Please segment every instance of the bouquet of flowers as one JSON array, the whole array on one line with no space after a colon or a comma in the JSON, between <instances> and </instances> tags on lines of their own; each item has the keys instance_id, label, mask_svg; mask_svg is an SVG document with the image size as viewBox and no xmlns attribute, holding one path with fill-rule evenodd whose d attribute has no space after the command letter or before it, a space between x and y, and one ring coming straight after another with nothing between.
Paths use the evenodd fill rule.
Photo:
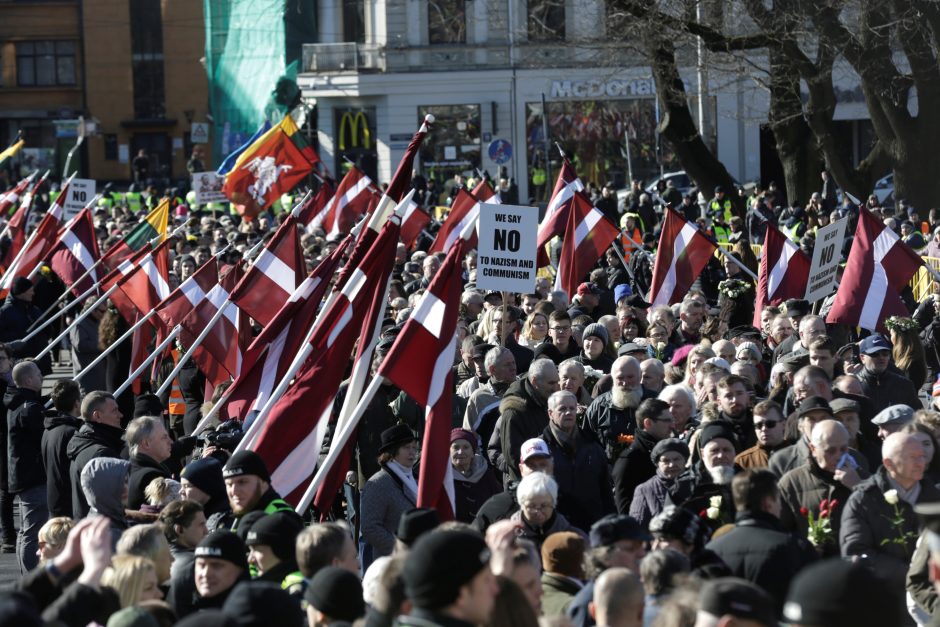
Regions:
<instances>
[{"instance_id":1,"label":"bouquet of flowers","mask_svg":"<svg viewBox=\"0 0 940 627\"><path fill-rule=\"evenodd\" d=\"M808 533L807 537L810 543L817 548L821 548L834 541L834 533L831 524L831 517L839 503L836 499L823 499L819 506L816 516L805 507L801 507L800 511L802 515L807 517L808 527Z\"/></svg>"},{"instance_id":2,"label":"bouquet of flowers","mask_svg":"<svg viewBox=\"0 0 940 627\"><path fill-rule=\"evenodd\" d=\"M631 434L627 434L621 433L616 436L616 441L609 444L609 450L608 452L609 458L615 460L620 454L622 452L631 446L635 440L635 436Z\"/></svg>"},{"instance_id":3,"label":"bouquet of flowers","mask_svg":"<svg viewBox=\"0 0 940 627\"><path fill-rule=\"evenodd\" d=\"M726 524L731 521L726 520L721 509L723 500L722 495L717 495L709 497L709 507L700 512L700 517L715 521L722 525Z\"/></svg>"},{"instance_id":4,"label":"bouquet of flowers","mask_svg":"<svg viewBox=\"0 0 940 627\"><path fill-rule=\"evenodd\" d=\"M737 279L728 279L720 282L718 286L719 293L731 299L735 300L745 295L751 290L752 286L750 283Z\"/></svg>"}]
</instances>

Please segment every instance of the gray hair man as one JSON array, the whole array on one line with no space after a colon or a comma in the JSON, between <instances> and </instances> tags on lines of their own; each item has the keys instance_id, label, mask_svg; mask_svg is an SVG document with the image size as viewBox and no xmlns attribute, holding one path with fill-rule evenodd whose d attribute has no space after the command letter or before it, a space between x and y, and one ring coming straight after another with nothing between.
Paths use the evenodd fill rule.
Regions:
<instances>
[{"instance_id":1,"label":"gray hair man","mask_svg":"<svg viewBox=\"0 0 940 627\"><path fill-rule=\"evenodd\" d=\"M503 459L505 464L503 470L509 480L521 480L518 468L520 460L519 455L521 445L528 439L540 436L548 424L548 399L559 387L559 377L557 368L554 363L547 359L537 359L530 364L526 378L510 385L500 403L500 421L499 436Z\"/></svg>"},{"instance_id":2,"label":"gray hair man","mask_svg":"<svg viewBox=\"0 0 940 627\"><path fill-rule=\"evenodd\" d=\"M171 472L163 463L171 457L172 441L162 419L151 416L142 416L130 422L126 431L125 438L129 447L131 467L128 485L128 508L139 509L146 501L145 491L150 482L158 478L171 478Z\"/></svg>"}]
</instances>

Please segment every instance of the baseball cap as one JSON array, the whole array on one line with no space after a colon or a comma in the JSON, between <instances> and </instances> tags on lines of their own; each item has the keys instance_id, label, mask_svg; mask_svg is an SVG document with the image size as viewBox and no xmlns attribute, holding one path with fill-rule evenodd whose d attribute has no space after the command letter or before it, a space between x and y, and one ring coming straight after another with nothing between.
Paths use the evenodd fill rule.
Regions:
<instances>
[{"instance_id":1,"label":"baseball cap","mask_svg":"<svg viewBox=\"0 0 940 627\"><path fill-rule=\"evenodd\" d=\"M730 615L738 618L756 621L768 627L777 625L776 615L773 600L760 588L751 582L733 577L726 577L713 580L706 583L701 590L699 600L700 610L719 618L726 615Z\"/></svg>"},{"instance_id":2,"label":"baseball cap","mask_svg":"<svg viewBox=\"0 0 940 627\"><path fill-rule=\"evenodd\" d=\"M603 292L595 283L591 282L586 282L580 284L577 289L577 294L580 296L590 293L590 294L599 295Z\"/></svg>"},{"instance_id":3,"label":"baseball cap","mask_svg":"<svg viewBox=\"0 0 940 627\"><path fill-rule=\"evenodd\" d=\"M889 341L880 335L871 335L861 341L859 351L863 354L869 355L881 351L888 350L890 351L892 347Z\"/></svg>"},{"instance_id":4,"label":"baseball cap","mask_svg":"<svg viewBox=\"0 0 940 627\"><path fill-rule=\"evenodd\" d=\"M531 438L523 443L520 450L520 460L524 463L531 458L537 456L551 457L552 455L546 442L540 438Z\"/></svg>"}]
</instances>

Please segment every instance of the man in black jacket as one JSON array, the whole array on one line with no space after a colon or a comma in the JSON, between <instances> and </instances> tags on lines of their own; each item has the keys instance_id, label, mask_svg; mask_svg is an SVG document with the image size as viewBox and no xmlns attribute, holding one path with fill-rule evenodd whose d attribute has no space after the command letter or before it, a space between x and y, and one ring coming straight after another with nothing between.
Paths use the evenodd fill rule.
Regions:
<instances>
[{"instance_id":1,"label":"man in black jacket","mask_svg":"<svg viewBox=\"0 0 940 627\"><path fill-rule=\"evenodd\" d=\"M548 359L535 360L529 369L526 378L510 385L500 404L500 419L499 436L504 464L503 472L508 481L517 481L521 479L518 469L522 444L528 439L540 436L548 424L547 400L559 387L559 378L556 366Z\"/></svg>"},{"instance_id":2,"label":"man in black jacket","mask_svg":"<svg viewBox=\"0 0 940 627\"><path fill-rule=\"evenodd\" d=\"M48 343L48 335L46 331L40 332L28 342L21 341L28 333L27 329L41 316L41 310L33 304L34 285L27 277L18 277L13 282L10 292L0 310L0 342L4 342L13 357L25 358L37 354L43 350ZM36 363L44 374L51 374L51 355L46 355Z\"/></svg>"},{"instance_id":3,"label":"man in black jacket","mask_svg":"<svg viewBox=\"0 0 940 627\"><path fill-rule=\"evenodd\" d=\"M627 514L637 486L654 476L656 472L656 466L651 456L654 447L660 440L668 438L675 423L668 403L657 399L647 399L642 402L637 410L636 415L639 426L632 444L622 452L614 464L613 473L614 495L618 513Z\"/></svg>"},{"instance_id":4,"label":"man in black jacket","mask_svg":"<svg viewBox=\"0 0 940 627\"><path fill-rule=\"evenodd\" d=\"M50 517L72 516L72 502L69 473L70 461L67 455L67 448L70 441L82 424L81 418L76 417L80 414L81 398L81 391L77 382L69 379L63 379L56 382L51 394L54 410L45 417L44 424L45 429L41 439L42 459L46 474L46 489Z\"/></svg>"},{"instance_id":5,"label":"man in black jacket","mask_svg":"<svg viewBox=\"0 0 940 627\"><path fill-rule=\"evenodd\" d=\"M48 518L46 480L41 461L44 410L41 395L43 376L38 366L33 361L24 361L17 364L12 371L14 387L7 390L4 400L7 411L7 424L8 488L10 493L16 495L20 503L20 527L16 548L17 559L23 574L37 566L38 531Z\"/></svg>"},{"instance_id":6,"label":"man in black jacket","mask_svg":"<svg viewBox=\"0 0 940 627\"><path fill-rule=\"evenodd\" d=\"M713 551L728 565L734 575L748 580L764 589L771 597L777 600L779 614L791 579L803 568L817 558L815 551L807 542L785 532L780 524L781 503L776 476L765 470L749 470L736 475L732 482L732 491L737 514L734 528L705 547Z\"/></svg>"},{"instance_id":7,"label":"man in black jacket","mask_svg":"<svg viewBox=\"0 0 940 627\"><path fill-rule=\"evenodd\" d=\"M901 404L917 409L921 407L914 384L908 379L890 370L892 345L881 335L871 335L860 342L860 358L864 367L858 375L866 396L870 399L872 412L875 414L892 405Z\"/></svg>"},{"instance_id":8,"label":"man in black jacket","mask_svg":"<svg viewBox=\"0 0 940 627\"><path fill-rule=\"evenodd\" d=\"M129 447L131 467L128 483L128 509L138 510L146 501L145 491L150 482L157 478L171 478L170 470L163 464L170 457L172 442L161 417L143 416L133 420L128 425L125 437Z\"/></svg>"},{"instance_id":9,"label":"man in black jacket","mask_svg":"<svg viewBox=\"0 0 940 627\"><path fill-rule=\"evenodd\" d=\"M108 457L119 458L123 445L121 422L122 414L114 397L109 393L101 391L92 391L82 399L81 413L84 423L68 444L66 453L70 461L69 473L72 493L73 518L87 517L89 507L81 487L80 477L85 465L92 459L98 457Z\"/></svg>"}]
</instances>

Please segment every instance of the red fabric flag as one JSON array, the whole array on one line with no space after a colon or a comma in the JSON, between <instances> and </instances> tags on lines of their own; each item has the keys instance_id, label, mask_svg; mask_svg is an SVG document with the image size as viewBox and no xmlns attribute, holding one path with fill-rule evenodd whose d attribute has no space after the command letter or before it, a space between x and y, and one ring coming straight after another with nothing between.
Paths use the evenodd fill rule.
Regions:
<instances>
[{"instance_id":1,"label":"red fabric flag","mask_svg":"<svg viewBox=\"0 0 940 627\"><path fill-rule=\"evenodd\" d=\"M76 283L78 279L91 269L100 257L91 211L86 207L80 212L63 232L49 253L50 265L52 269L72 292L77 296L88 290L97 279L97 270L92 270L87 277Z\"/></svg>"},{"instance_id":2,"label":"red fabric flag","mask_svg":"<svg viewBox=\"0 0 940 627\"><path fill-rule=\"evenodd\" d=\"M301 247L297 219L292 216L288 216L265 247L261 251L258 257L231 294L231 299L243 313L249 316L263 326L267 325L301 282L306 274L306 266Z\"/></svg>"},{"instance_id":3,"label":"red fabric flag","mask_svg":"<svg viewBox=\"0 0 940 627\"><path fill-rule=\"evenodd\" d=\"M472 245L469 240L459 236L456 245L449 249L447 257L379 368L379 374L386 377L421 405L426 407L427 415L422 449L417 507L436 507L442 520L454 519L453 481L449 456L450 431L452 424L452 368L456 345L456 329L462 285L461 276L463 258Z\"/></svg>"},{"instance_id":4,"label":"red fabric flag","mask_svg":"<svg viewBox=\"0 0 940 627\"><path fill-rule=\"evenodd\" d=\"M290 116L286 115L281 122L263 135L239 157L231 171L227 175L222 190L235 205L238 212L247 222L266 209L284 194L288 192L308 175L320 159L306 142Z\"/></svg>"},{"instance_id":5,"label":"red fabric flag","mask_svg":"<svg viewBox=\"0 0 940 627\"><path fill-rule=\"evenodd\" d=\"M190 346L209 324L218 311L223 307L223 313L199 346L193 353L193 359L198 365L209 383L216 386L238 375L241 364L243 352L250 340L250 328L246 317L241 314L237 306L229 301L229 295L243 275L242 262L223 272L219 282L206 294L202 302L193 309L181 322L181 339L184 346Z\"/></svg>"},{"instance_id":6,"label":"red fabric flag","mask_svg":"<svg viewBox=\"0 0 940 627\"><path fill-rule=\"evenodd\" d=\"M544 248L551 239L564 233L568 219L568 212L573 198L576 192L583 192L584 186L582 182L568 160L564 158L552 195L543 218L539 226L537 244L539 255L538 266L543 267L549 264L549 260Z\"/></svg>"},{"instance_id":7,"label":"red fabric flag","mask_svg":"<svg viewBox=\"0 0 940 627\"><path fill-rule=\"evenodd\" d=\"M555 285L556 289L562 289L572 296L577 295L577 287L619 234L619 230L598 209L594 208L582 193L574 193L568 211L568 221L563 237L563 245Z\"/></svg>"},{"instance_id":8,"label":"red fabric flag","mask_svg":"<svg viewBox=\"0 0 940 627\"><path fill-rule=\"evenodd\" d=\"M854 239L841 283L826 321L830 323L841 323L874 331L885 331L884 322L891 315L908 316L909 312L898 295L923 263L922 258L899 238L893 231L876 218L866 209L862 207Z\"/></svg>"},{"instance_id":9,"label":"red fabric flag","mask_svg":"<svg viewBox=\"0 0 940 627\"><path fill-rule=\"evenodd\" d=\"M753 326L757 328L761 328L761 312L767 305L776 305L788 299L795 298L802 299L805 294L811 261L801 250L772 224L768 224L758 270L758 281Z\"/></svg>"},{"instance_id":10,"label":"red fabric flag","mask_svg":"<svg viewBox=\"0 0 940 627\"><path fill-rule=\"evenodd\" d=\"M214 255L192 274L157 307L156 315L163 327L164 336L174 328L205 299L209 291L218 283L219 277L218 260Z\"/></svg>"},{"instance_id":11,"label":"red fabric flag","mask_svg":"<svg viewBox=\"0 0 940 627\"><path fill-rule=\"evenodd\" d=\"M26 240L26 228L33 201L35 197L48 175L48 170L36 184L31 186L33 175L23 180L12 190L6 193L3 198L4 206L3 213L7 212L10 206L18 201L19 205L17 210L9 220L7 234L10 238L11 243L2 261L3 270L8 268L22 248Z\"/></svg>"},{"instance_id":12,"label":"red fabric flag","mask_svg":"<svg viewBox=\"0 0 940 627\"><path fill-rule=\"evenodd\" d=\"M353 166L342 179L336 191L321 213L313 219L312 228L321 228L330 236L349 233L359 218L367 212L372 201L372 194L370 190L374 185L371 179L357 167Z\"/></svg>"},{"instance_id":13,"label":"red fabric flag","mask_svg":"<svg viewBox=\"0 0 940 627\"><path fill-rule=\"evenodd\" d=\"M9 212L11 208L19 203L21 198L30 187L34 178L36 173L35 172L28 177L21 180L12 188L0 195L0 216L6 216Z\"/></svg>"},{"instance_id":14,"label":"red fabric flag","mask_svg":"<svg viewBox=\"0 0 940 627\"><path fill-rule=\"evenodd\" d=\"M404 197L411 185L411 178L415 156L429 129L429 125L434 122L434 116L428 114L411 140L385 192L386 195L397 203Z\"/></svg>"},{"instance_id":15,"label":"red fabric flag","mask_svg":"<svg viewBox=\"0 0 940 627\"><path fill-rule=\"evenodd\" d=\"M334 188L327 182L323 182L316 194L307 201L301 211L298 220L304 227L308 234L314 230L314 220L327 206L334 194Z\"/></svg>"},{"instance_id":16,"label":"red fabric flag","mask_svg":"<svg viewBox=\"0 0 940 627\"><path fill-rule=\"evenodd\" d=\"M399 235L399 227L395 221L389 221L362 260L361 264L349 273L349 278L338 292L310 341L313 348L310 358L298 372L294 383L275 404L256 438L250 445L265 461L271 472L273 487L290 502L298 503L317 465L319 451L327 420L322 419L330 410L357 339L371 337L378 311L385 297L385 288L392 268Z\"/></svg>"},{"instance_id":17,"label":"red fabric flag","mask_svg":"<svg viewBox=\"0 0 940 627\"><path fill-rule=\"evenodd\" d=\"M152 250L136 258L135 267L127 274L118 273L114 274L111 282L102 288L107 289L113 284L118 284L118 289L111 294L111 299L128 324L132 324L140 317L155 309L170 293L168 281L169 265L168 249L169 240L165 240Z\"/></svg>"},{"instance_id":18,"label":"red fabric flag","mask_svg":"<svg viewBox=\"0 0 940 627\"><path fill-rule=\"evenodd\" d=\"M648 300L654 305L661 304L671 304L681 301L717 249L717 245L703 234L698 228L675 211L667 208L654 264L652 284Z\"/></svg>"},{"instance_id":19,"label":"red fabric flag","mask_svg":"<svg viewBox=\"0 0 940 627\"><path fill-rule=\"evenodd\" d=\"M418 237L431 221L431 216L413 201L409 203L402 221L401 228L401 240L409 250L413 248Z\"/></svg>"},{"instance_id":20,"label":"red fabric flag","mask_svg":"<svg viewBox=\"0 0 940 627\"><path fill-rule=\"evenodd\" d=\"M465 227L479 218L480 202L471 192L461 189L456 196L451 208L428 251L429 254L449 250L456 242ZM476 246L477 242L476 229L471 238L471 248Z\"/></svg>"}]
</instances>

